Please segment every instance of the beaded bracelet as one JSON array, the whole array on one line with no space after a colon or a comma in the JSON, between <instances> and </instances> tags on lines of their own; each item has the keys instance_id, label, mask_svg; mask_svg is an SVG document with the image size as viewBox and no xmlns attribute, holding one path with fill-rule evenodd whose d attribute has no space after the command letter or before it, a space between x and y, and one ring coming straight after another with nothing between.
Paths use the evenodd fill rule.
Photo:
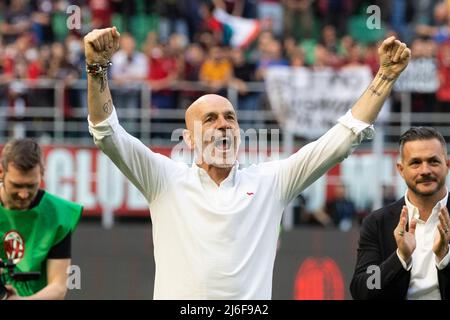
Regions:
<instances>
[{"instance_id":1,"label":"beaded bracelet","mask_svg":"<svg viewBox=\"0 0 450 320\"><path fill-rule=\"evenodd\" d=\"M86 72L91 75L94 76L98 76L105 77L108 69L112 64L109 60L106 64L102 65L98 63L88 64L86 64Z\"/></svg>"}]
</instances>

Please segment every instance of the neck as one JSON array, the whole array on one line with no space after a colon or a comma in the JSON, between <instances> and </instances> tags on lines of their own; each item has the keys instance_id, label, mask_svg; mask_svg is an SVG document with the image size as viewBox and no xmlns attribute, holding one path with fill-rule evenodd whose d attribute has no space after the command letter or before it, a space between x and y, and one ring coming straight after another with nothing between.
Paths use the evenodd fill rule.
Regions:
<instances>
[{"instance_id":1,"label":"neck","mask_svg":"<svg viewBox=\"0 0 450 320\"><path fill-rule=\"evenodd\" d=\"M418 208L421 220L426 221L431 214L432 210L439 201L444 198L448 190L444 187L438 192L433 195L429 196L425 196L417 194L408 189L407 195L408 199L412 204Z\"/></svg>"},{"instance_id":2,"label":"neck","mask_svg":"<svg viewBox=\"0 0 450 320\"><path fill-rule=\"evenodd\" d=\"M208 165L203 163L197 166L201 167L200 168L204 169L213 181L219 186L221 182L227 178L233 167L229 167L223 168L210 165Z\"/></svg>"}]
</instances>

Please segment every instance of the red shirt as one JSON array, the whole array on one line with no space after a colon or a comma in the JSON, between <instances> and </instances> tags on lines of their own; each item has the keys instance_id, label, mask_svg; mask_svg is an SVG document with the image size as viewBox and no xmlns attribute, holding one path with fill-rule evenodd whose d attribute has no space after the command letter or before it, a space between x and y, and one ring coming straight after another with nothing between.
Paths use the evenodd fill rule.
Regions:
<instances>
[{"instance_id":1,"label":"red shirt","mask_svg":"<svg viewBox=\"0 0 450 320\"><path fill-rule=\"evenodd\" d=\"M111 21L112 11L109 0L90 0L89 2L89 6L91 10L92 18L94 21L100 25L96 25L96 27L108 27L111 25Z\"/></svg>"},{"instance_id":2,"label":"red shirt","mask_svg":"<svg viewBox=\"0 0 450 320\"><path fill-rule=\"evenodd\" d=\"M438 73L440 84L439 88L436 94L437 99L440 101L450 101L450 44L446 44L441 46L441 47L438 51L437 57ZM449 56L446 59L445 56Z\"/></svg>"},{"instance_id":3,"label":"red shirt","mask_svg":"<svg viewBox=\"0 0 450 320\"><path fill-rule=\"evenodd\" d=\"M175 74L177 71L177 62L175 58L167 57L163 57L159 58L151 58L150 61L149 79L152 80L159 80L163 79L167 77L171 74Z\"/></svg>"}]
</instances>

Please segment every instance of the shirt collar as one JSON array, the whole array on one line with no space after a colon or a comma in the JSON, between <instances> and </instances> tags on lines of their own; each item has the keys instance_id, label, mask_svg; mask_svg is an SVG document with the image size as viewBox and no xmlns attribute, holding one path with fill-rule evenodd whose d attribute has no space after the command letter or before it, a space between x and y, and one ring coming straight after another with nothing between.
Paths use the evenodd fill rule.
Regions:
<instances>
[{"instance_id":1,"label":"shirt collar","mask_svg":"<svg viewBox=\"0 0 450 320\"><path fill-rule=\"evenodd\" d=\"M418 208L411 203L408 198L408 190L406 190L404 200L405 198L405 203L407 207L408 211L408 220L409 222L414 218L419 221L420 216ZM438 201L434 207L430 216L435 212L439 212L441 208L445 207L447 206L448 194L448 190L446 187L446 193L444 197L440 200Z\"/></svg>"},{"instance_id":2,"label":"shirt collar","mask_svg":"<svg viewBox=\"0 0 450 320\"><path fill-rule=\"evenodd\" d=\"M236 174L237 170L239 167L239 162L236 160L230 171L229 175L220 183L220 186L232 186L235 184L236 180ZM197 172L202 183L205 183L212 184L217 187L216 183L212 180L208 173L202 168L200 167L194 162L192 166Z\"/></svg>"}]
</instances>

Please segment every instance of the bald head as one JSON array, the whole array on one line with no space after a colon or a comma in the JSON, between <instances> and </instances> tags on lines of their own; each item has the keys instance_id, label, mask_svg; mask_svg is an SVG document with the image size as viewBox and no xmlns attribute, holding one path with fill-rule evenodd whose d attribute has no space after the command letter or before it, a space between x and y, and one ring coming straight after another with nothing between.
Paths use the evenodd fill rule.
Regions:
<instances>
[{"instance_id":1,"label":"bald head","mask_svg":"<svg viewBox=\"0 0 450 320\"><path fill-rule=\"evenodd\" d=\"M202 118L207 114L213 112L221 113L228 110L235 112L234 108L229 100L219 95L215 94L208 94L202 96L192 103L187 109L185 115L186 128L190 131L194 129L194 121L202 121Z\"/></svg>"},{"instance_id":2,"label":"bald head","mask_svg":"<svg viewBox=\"0 0 450 320\"><path fill-rule=\"evenodd\" d=\"M183 136L184 140L190 149L195 151L197 164L207 171L212 168L228 169L232 167L236 161L240 142L240 131L235 110L229 100L221 96L214 94L208 94L201 97L191 104L186 111L185 119L187 129L183 131Z\"/></svg>"}]
</instances>

